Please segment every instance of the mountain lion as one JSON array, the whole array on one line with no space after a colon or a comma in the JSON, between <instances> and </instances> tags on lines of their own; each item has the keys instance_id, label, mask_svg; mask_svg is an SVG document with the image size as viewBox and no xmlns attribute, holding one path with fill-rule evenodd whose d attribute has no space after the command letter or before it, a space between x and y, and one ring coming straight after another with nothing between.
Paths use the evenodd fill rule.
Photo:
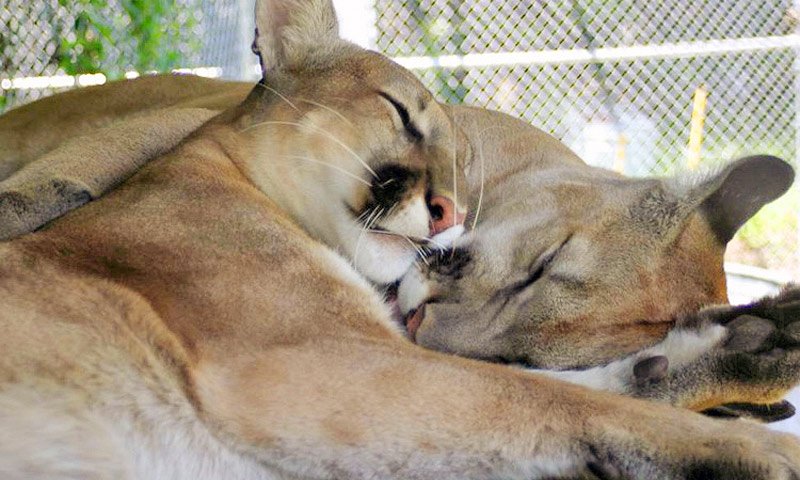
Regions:
<instances>
[{"instance_id":1,"label":"mountain lion","mask_svg":"<svg viewBox=\"0 0 800 480\"><path fill-rule=\"evenodd\" d=\"M325 2L263 2L257 4L258 45L265 79L242 104L217 116L168 154L150 162L114 191L50 224L45 230L0 245L4 360L0 364L4 386L0 395L0 471L8 478L52 477L95 478L541 478L589 471L603 478L793 478L800 475L800 446L794 439L745 423L722 422L669 407L590 390L526 372L426 350L410 342L393 321L382 297L355 271L376 282L393 281L428 236L446 234L464 216L461 164L479 165L451 117L409 74L377 54L365 52L337 39L333 9ZM741 163L779 169L771 158ZM350 259L353 269L332 247Z\"/></svg>"},{"instance_id":2,"label":"mountain lion","mask_svg":"<svg viewBox=\"0 0 800 480\"><path fill-rule=\"evenodd\" d=\"M634 314L645 300L654 300L668 289L640 289L641 267L660 263L671 270L661 284L671 283L670 275L686 281L697 266L666 248L670 242L638 241L633 219L627 216L617 192L662 184L651 180L630 180L608 171L587 167L565 146L540 130L503 114L467 107L449 107L478 154L468 168L471 203L480 205L468 222L478 227L460 242L457 255L440 253L406 278L406 307L420 321L425 310L441 316L454 315L461 328L447 331L426 346L453 350L451 331L473 341L471 350L457 353L536 366L530 357L544 346L557 352L564 360L549 358L550 367L561 371L541 371L570 381L625 394L666 401L694 409L733 414L728 404L734 404L738 413L774 421L793 414L792 405L776 403L797 380L799 370L792 345L775 341L799 316L792 308L795 289L765 303L772 306L749 321L720 326L753 309L749 307L705 310L695 315L696 305L725 300L719 287L712 298L691 298L691 292L703 290L699 285L673 286L670 292L687 291L685 295L671 295L674 312L653 330L670 329L666 340L621 357L617 349L625 344L600 323L585 323L558 342L541 342L532 334L515 358L493 357L482 339L481 304L511 290L506 287L525 274L538 251L549 246L551 233L580 225L592 253L578 258L586 276L596 271L592 287L559 292L573 297L572 303L590 300L588 317L615 320L619 331L628 324L633 333L650 326ZM0 116L0 137L17 141L4 152L4 162L16 164L17 173L0 184L0 226L9 238L37 228L45 221L103 194L149 159L172 148L191 131L212 117L227 101L232 107L245 98L252 85L186 76L156 76L72 91L47 98ZM792 175L781 162L749 159L778 181L770 196L760 196L760 180L746 177L738 188L755 200L749 207L748 215L788 185ZM539 304L527 302L524 307L504 313L517 332L507 337L510 348L525 339L521 326L547 311ZM713 263L710 275L721 286L722 245L713 240L701 254L701 264ZM576 371L568 369L581 345L595 350L601 365ZM597 267L588 260L608 257L601 249L615 248L623 242L623 260ZM563 207L544 214L535 207L560 189ZM748 335L751 360L742 362L738 339ZM434 290L439 291L435 303L424 309L416 308ZM619 303L620 291L639 293L639 307L629 294ZM718 179L744 166L741 162L716 175ZM605 191L606 205L597 204L600 192ZM457 290L470 292L454 300ZM698 230L696 223L682 228ZM79 107L83 116L71 115ZM655 237L644 230L637 235ZM463 313L478 310L477 315Z\"/></svg>"}]
</instances>

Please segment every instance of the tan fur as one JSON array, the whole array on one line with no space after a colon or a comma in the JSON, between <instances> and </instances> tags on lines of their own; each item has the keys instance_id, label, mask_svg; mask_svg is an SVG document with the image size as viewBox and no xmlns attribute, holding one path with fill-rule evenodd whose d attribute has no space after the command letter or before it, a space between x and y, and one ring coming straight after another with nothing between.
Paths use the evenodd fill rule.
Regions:
<instances>
[{"instance_id":1,"label":"tan fur","mask_svg":"<svg viewBox=\"0 0 800 480\"><path fill-rule=\"evenodd\" d=\"M120 475L129 465L135 478L531 478L613 470L630 478L787 478L800 474L800 447L795 440L743 423L719 422L671 408L597 392L503 367L428 351L409 342L393 323L381 297L329 245L334 242L322 226L304 223L304 214L263 169L272 154L293 149L331 154L323 138L280 129L255 135L256 125L293 117L292 108L257 91L243 104L207 124L169 154L151 162L109 194L57 220L43 231L0 245L0 320L3 324L2 392L13 409L22 404L20 393L78 400L74 410L60 408L57 414L100 426L86 449L99 442L122 445L119 466L86 462L87 478ZM376 84L399 96L427 95L407 73L378 56L346 48L331 58L315 57L311 65L292 66L299 82L280 85L293 101L310 93L368 131L369 137L326 124L358 149L376 141L385 145L398 129L380 100L367 95ZM439 149L459 141L449 117L429 102L427 150L408 159L401 147L389 152L415 168L433 168L428 178L433 189L450 186ZM59 437L41 434L30 449L51 450ZM309 188L333 178L319 170L305 179ZM330 60L341 61L332 72L317 69ZM54 471L69 458L50 459ZM335 197L315 209L335 208ZM308 2L303 8L324 8L321 2ZM467 149L455 148L458 158L467 157ZM8 459L13 452L0 451L0 459ZM287 168L286 175L308 175Z\"/></svg>"},{"instance_id":2,"label":"tan fur","mask_svg":"<svg viewBox=\"0 0 800 480\"><path fill-rule=\"evenodd\" d=\"M457 255L445 255L420 266L400 287L400 300L405 312L427 298L436 300L427 306L425 320L417 333L417 341L424 346L473 357L523 362L541 368L565 368L591 366L616 360L660 341L681 316L710 304L727 301L723 265L724 244L716 236L701 207L705 196L715 193L711 186L681 191L673 179L629 179L606 170L588 167L555 139L507 115L479 109L459 109L456 119L471 139L476 156L468 170L473 205L481 197L481 205L472 209L478 217L474 231L456 243ZM540 259L557 252L532 286L517 287L531 275ZM782 176L792 169L774 160ZM762 202L782 191L759 194ZM758 184L741 195L757 195Z\"/></svg>"},{"instance_id":3,"label":"tan fur","mask_svg":"<svg viewBox=\"0 0 800 480\"><path fill-rule=\"evenodd\" d=\"M502 115L476 109L457 107L457 120L467 130L477 156L470 167L473 203L477 205L483 181L482 211L477 213L482 224L498 223L499 227L473 233L471 245L482 253L478 259L511 270L530 264L526 256L538 248L534 242L547 237L538 229L529 235L518 229L532 223L526 206L537 203L543 190L530 183L539 173L556 172L553 182L563 190L557 200L561 204L575 206L557 218L574 218L570 224L596 228L593 243L581 260L595 259L600 244L623 244L627 239L600 239L609 234L626 234L625 225L612 224L610 233L598 220L602 215L586 210L581 202L596 203L598 199L586 200L594 182L600 187L605 177L622 183L621 177L601 170L589 170L594 176L581 183L565 180L570 175L577 177L588 168L558 141L534 128ZM669 287L649 279L650 289L642 287L648 276L627 274L621 264L606 270L605 288L611 293L622 290L629 292L622 304L598 294L587 307L591 321L570 330L560 328L551 332L545 327L537 334L555 336L556 341L538 342L555 346L571 361L582 344L616 357L620 348L633 351L628 364L645 354L640 348L661 338L672 323L636 324L624 319L674 318L677 312L697 308L692 306L724 299L724 278L721 274L721 249L699 218L693 218L680 236L679 250L695 251L694 256L683 257L672 252L664 259L662 277L666 283L681 280L688 283ZM92 198L97 197L136 169L149 151L171 149L187 128L203 123L207 117L194 110L166 106L159 111L157 103L144 99L142 108L152 109L143 114L135 110L122 115L110 126L75 140L36 161L0 186L13 191L17 185L27 185L30 192L42 192L31 186L50 185L55 178L62 184L67 180L87 186ZM670 393L661 390L644 392L629 381L630 368L612 376L623 382L603 387L617 392L667 400L680 405L695 407L735 401L768 402L782 394L793 384L776 378L762 378L756 385L720 380L716 364L691 366L695 374L689 375L679 368L685 365L672 359ZM130 88L126 84L146 81L154 93L165 99L184 90L192 77L166 76L105 85L100 100L109 101L108 110L115 110L113 90L123 96ZM472 282L479 290L471 295L478 299L502 289L504 281L517 275L501 270L499 274L465 274L463 282ZM207 107L227 92L245 92L249 85L235 82L214 82L217 91L210 89L208 80L196 79L206 87L196 98L183 101ZM708 278L710 295L695 301L674 292L689 294L703 290L690 284L688 273L701 274ZM121 149L110 151L108 138L113 135L130 145L149 143L150 148L143 153ZM45 205L58 205L57 215L70 208L52 200L53 195L38 194L30 196ZM603 318L614 318L623 329L606 326L587 336ZM37 226L42 223L40 211L26 210L28 225ZM44 129L31 134L40 136L57 135L64 129ZM475 348L479 356L488 354L483 343L477 341ZM60 109L58 96L39 102L52 102L52 109ZM710 338L703 348L716 348L720 341ZM98 89L84 89L87 98L94 98ZM518 192L516 202L503 193L509 190ZM627 289L621 288L630 280L640 283ZM82 145L97 145L99 149L87 148L79 150ZM627 244L642 247L641 243L629 239ZM613 218L614 210L606 210L605 216ZM81 157L88 157L87 162L75 163ZM439 307L432 304L429 309L435 313ZM465 319L463 324L469 327L472 319ZM600 377L609 376L606 372L593 374ZM161 135L150 135L154 131L165 132ZM633 265L647 265L637 260ZM638 293L637 301L630 293ZM585 383L597 386L594 380ZM453 332L448 330L446 341Z\"/></svg>"},{"instance_id":4,"label":"tan fur","mask_svg":"<svg viewBox=\"0 0 800 480\"><path fill-rule=\"evenodd\" d=\"M435 303L428 305L427 316L416 337L421 344L471 356L522 361L540 367L564 367L601 364L641 349L664 337L679 314L726 300L722 262L723 246L712 240L708 227L692 216L659 235L636 225L630 214L631 207L660 183L653 180L629 180L609 171L587 167L574 154L547 135L503 114L474 109L456 119L471 135L475 151L485 152L474 160L469 171L473 198L480 196L478 176L482 167L486 182L476 230L460 243L470 257L460 278L451 274L447 258L431 267L420 265ZM537 258L569 241L542 279L527 295L514 296L494 294L524 279ZM508 201L509 192L514 192L514 201Z\"/></svg>"},{"instance_id":5,"label":"tan fur","mask_svg":"<svg viewBox=\"0 0 800 480\"><path fill-rule=\"evenodd\" d=\"M150 159L165 153L186 136L216 114L213 110L197 108L175 108L138 113L135 117L93 130L91 134L72 138L58 147L55 151L44 154L35 162L28 163L13 175L0 183L0 187L4 192L0 201L0 211L4 221L0 230L0 240L13 238L38 228L43 223L100 196L111 187L118 184ZM118 157L121 161L108 161ZM84 176L82 172L93 172ZM160 139L153 143L152 138Z\"/></svg>"},{"instance_id":6,"label":"tan fur","mask_svg":"<svg viewBox=\"0 0 800 480\"><path fill-rule=\"evenodd\" d=\"M696 409L732 402L768 403L780 397L793 385L798 368L786 363L783 374L760 378L756 383L722 379L719 357L732 355L720 346L726 334L712 336L697 329L706 339L690 360L683 359L681 343L670 342L669 347L643 350L638 345L656 342L672 324L626 325L626 318L675 318L676 312L696 310L694 305L724 299L724 278L721 274L721 247L696 215L680 234L677 249L669 252L663 263L663 277L688 281L693 273L705 275L711 295L697 302L675 292L690 293L699 289L689 284L668 289L649 279L650 286L625 287L624 264L607 269L606 289L613 295L614 291L638 292L640 301L628 294L619 311L608 310L618 304L599 294L587 308L591 317L573 329L542 330L537 333L556 337L540 344L561 345L567 364L574 362L579 347L615 354L621 347L633 351L628 357L602 368L579 374L566 372L558 377L621 393L657 399ZM480 227L472 236L471 247L478 249L478 259L511 270L530 264L527 254L538 249L535 242L547 236L538 231L528 235L521 229L532 223L525 205L536 204L545 190L527 184L540 173L557 172L549 181L561 187L557 203L575 208L561 211L557 219L572 219L570 225L601 226L603 215L613 219L614 209L600 215L584 206L598 203L600 197L592 182L602 187L604 177L624 185L622 177L600 170L588 170L598 178L589 178L582 184L564 180L568 174L588 169L562 144L543 132L503 115L470 108L456 107L458 121L467 131L478 157L470 166L473 204L483 209L477 213L483 226L499 219L499 227L485 230L485 241ZM120 111L116 123L71 141L36 161L0 186L8 192L27 187L44 206L58 206L57 215L71 207L41 193L43 186L71 181L91 191L91 198L96 198L137 169L150 151L171 149L185 130L203 123L208 115L195 110L165 106L145 101L146 112ZM101 90L105 100L127 94L127 84L146 81L160 99L177 98L194 78L167 76L112 84L84 91L86 104ZM670 358L669 375L662 384L643 389L631 381L633 363L655 353ZM225 92L238 92L244 98L250 86L236 82L216 82L217 91L208 88L208 80L196 78L206 89L185 102L210 107ZM478 285L477 299L501 290L505 280L517 276L502 269L501 274L465 275L463 281ZM587 246L586 259L596 259L598 247L626 240L599 240L603 235L625 233L627 226L613 223L610 230L597 227L594 242ZM623 328L604 326L600 335L584 335L593 322L599 322L612 317ZM25 210L31 226L41 225L44 208ZM144 152L126 151L122 145L149 144ZM695 257L674 255L674 251L698 251ZM60 96L42 100L58 108ZM483 342L475 343L478 355L485 355ZM510 189L516 192L516 202L503 193ZM43 135L31 125L28 134L34 136ZM465 318L464 325L471 327L473 318ZM648 278L640 274L634 279L640 282ZM645 302L637 311L635 301ZM633 341L625 341L625 335L633 335ZM479 199L482 184L485 196ZM12 237L23 227L15 227ZM6 223L6 232L14 224Z\"/></svg>"},{"instance_id":7,"label":"tan fur","mask_svg":"<svg viewBox=\"0 0 800 480\"><path fill-rule=\"evenodd\" d=\"M88 130L115 123L121 118L157 109L169 108L204 108L214 110L226 109L239 103L251 89L249 85L232 83L221 89L218 81L191 76L176 75L170 78L170 88L163 89L161 77L144 77L131 82L115 83L113 87L101 86L88 87L84 90L73 90L58 95L56 99L46 98L6 113L0 117L0 181L24 165L62 144L64 140L84 136ZM169 130L164 130L161 135L170 136Z\"/></svg>"}]
</instances>

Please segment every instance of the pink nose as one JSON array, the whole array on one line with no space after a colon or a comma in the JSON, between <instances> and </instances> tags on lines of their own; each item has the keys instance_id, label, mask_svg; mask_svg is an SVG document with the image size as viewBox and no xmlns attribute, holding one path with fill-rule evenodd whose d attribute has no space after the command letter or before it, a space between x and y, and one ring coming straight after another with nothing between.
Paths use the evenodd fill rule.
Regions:
<instances>
[{"instance_id":1,"label":"pink nose","mask_svg":"<svg viewBox=\"0 0 800 480\"><path fill-rule=\"evenodd\" d=\"M454 202L448 197L440 195L432 196L428 206L431 216L430 234L435 235L444 231L456 225L463 224L465 220L466 214L458 212Z\"/></svg>"}]
</instances>

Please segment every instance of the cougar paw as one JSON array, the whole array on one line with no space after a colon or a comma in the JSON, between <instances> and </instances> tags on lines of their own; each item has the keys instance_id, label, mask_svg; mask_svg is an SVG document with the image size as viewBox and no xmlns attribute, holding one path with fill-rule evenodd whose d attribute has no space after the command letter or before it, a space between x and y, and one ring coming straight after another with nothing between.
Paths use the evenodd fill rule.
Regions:
<instances>
[{"instance_id":1,"label":"cougar paw","mask_svg":"<svg viewBox=\"0 0 800 480\"><path fill-rule=\"evenodd\" d=\"M715 367L712 371L723 382L727 382L742 394L743 400L752 395L755 401L740 401L723 404L706 410L707 414L720 416L747 417L769 422L782 420L793 416L796 408L788 402L763 403L764 399L775 400L800 382L800 286L789 285L776 296L765 298L751 304L740 307L733 307L716 320L728 330L728 336L716 358Z\"/></svg>"},{"instance_id":2,"label":"cougar paw","mask_svg":"<svg viewBox=\"0 0 800 480\"><path fill-rule=\"evenodd\" d=\"M800 443L796 437L767 430L761 426L747 422L723 422L677 411L670 418L648 416L632 420L630 425L617 424L603 429L589 449L583 478L607 480L654 478L660 479L735 480L800 480Z\"/></svg>"},{"instance_id":3,"label":"cougar paw","mask_svg":"<svg viewBox=\"0 0 800 480\"><path fill-rule=\"evenodd\" d=\"M61 215L86 203L92 199L88 187L77 182L57 178L16 185L8 184L14 177L0 184L0 240L8 240L33 231Z\"/></svg>"},{"instance_id":4,"label":"cougar paw","mask_svg":"<svg viewBox=\"0 0 800 480\"><path fill-rule=\"evenodd\" d=\"M720 318L711 320L724 325L730 332L725 347L729 350L749 352L764 352L776 349L792 350L800 348L800 285L788 285L777 296L767 297L752 304L739 307L731 307L729 311L720 314Z\"/></svg>"},{"instance_id":5,"label":"cougar paw","mask_svg":"<svg viewBox=\"0 0 800 480\"><path fill-rule=\"evenodd\" d=\"M800 286L788 286L779 295L763 299L750 305L732 308L719 323L725 325L728 335L718 355L717 372L722 380L762 387L768 397L767 391L785 391L800 383Z\"/></svg>"},{"instance_id":6,"label":"cougar paw","mask_svg":"<svg viewBox=\"0 0 800 480\"><path fill-rule=\"evenodd\" d=\"M629 393L639 397L666 402L700 411L717 417L746 417L765 422L779 421L791 417L795 411L794 406L781 400L789 390L800 383L800 287L789 285L778 295L765 298L748 305L716 307L702 311L688 319L682 328L696 332L683 342L675 342L655 353L641 353L633 364L628 383ZM687 358L686 353L699 344L706 345Z\"/></svg>"}]
</instances>

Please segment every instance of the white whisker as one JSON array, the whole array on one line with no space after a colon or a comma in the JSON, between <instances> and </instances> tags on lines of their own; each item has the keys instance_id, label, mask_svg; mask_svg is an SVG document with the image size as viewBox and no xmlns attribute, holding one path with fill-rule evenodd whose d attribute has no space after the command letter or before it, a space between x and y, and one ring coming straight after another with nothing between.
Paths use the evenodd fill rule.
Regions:
<instances>
[{"instance_id":1,"label":"white whisker","mask_svg":"<svg viewBox=\"0 0 800 480\"><path fill-rule=\"evenodd\" d=\"M429 266L429 262L428 262L425 254L420 247L416 244L408 237L404 235L403 234L403 239L404 237L415 250L417 253L418 258L422 260L425 264Z\"/></svg>"},{"instance_id":2,"label":"white whisker","mask_svg":"<svg viewBox=\"0 0 800 480\"><path fill-rule=\"evenodd\" d=\"M376 173L359 155L343 142L327 131L319 127L310 125L306 125L295 122L281 121L263 121L242 129L242 132L264 125L278 125L293 126L299 128L308 128L322 134L343 148L362 164L362 165L376 180L378 177Z\"/></svg>"},{"instance_id":3,"label":"white whisker","mask_svg":"<svg viewBox=\"0 0 800 480\"><path fill-rule=\"evenodd\" d=\"M300 111L294 103L289 100L289 99L273 88L266 85L262 83L258 83L257 86L259 86L273 93L283 100L295 110L299 112L301 112Z\"/></svg>"},{"instance_id":4,"label":"white whisker","mask_svg":"<svg viewBox=\"0 0 800 480\"><path fill-rule=\"evenodd\" d=\"M371 222L366 225L367 230L368 229L372 229L378 221L382 216L384 212L384 208L379 208L378 210L377 208L377 213L374 217Z\"/></svg>"},{"instance_id":5,"label":"white whisker","mask_svg":"<svg viewBox=\"0 0 800 480\"><path fill-rule=\"evenodd\" d=\"M395 232L385 230L381 230L367 229L368 233L391 236L403 239L407 241L417 253L420 259L427 265L429 264L427 260L428 255L411 237Z\"/></svg>"},{"instance_id":6,"label":"white whisker","mask_svg":"<svg viewBox=\"0 0 800 480\"><path fill-rule=\"evenodd\" d=\"M352 127L355 125L346 117L338 111L329 106L323 104L318 102L303 98L299 98L299 100L309 104L314 105L329 111L340 118Z\"/></svg>"},{"instance_id":7,"label":"white whisker","mask_svg":"<svg viewBox=\"0 0 800 480\"><path fill-rule=\"evenodd\" d=\"M478 154L480 163L480 183L479 196L477 204L475 213L473 219L471 230L475 230L481 210L484 193L485 173L485 168L483 152L483 143L484 142L480 141L479 150Z\"/></svg>"},{"instance_id":8,"label":"white whisker","mask_svg":"<svg viewBox=\"0 0 800 480\"><path fill-rule=\"evenodd\" d=\"M443 250L447 250L447 246L438 242L432 238L430 237L420 237L420 240L422 240L435 245L437 247Z\"/></svg>"},{"instance_id":9,"label":"white whisker","mask_svg":"<svg viewBox=\"0 0 800 480\"><path fill-rule=\"evenodd\" d=\"M371 213L364 223L364 228L368 230L371 229L378 217L380 213L379 214L380 210L377 206L372 209L371 208Z\"/></svg>"},{"instance_id":10,"label":"white whisker","mask_svg":"<svg viewBox=\"0 0 800 480\"><path fill-rule=\"evenodd\" d=\"M363 220L367 217L367 214L372 212L371 208L370 210L366 210L361 213L356 219L356 222L360 224L361 224Z\"/></svg>"},{"instance_id":11,"label":"white whisker","mask_svg":"<svg viewBox=\"0 0 800 480\"><path fill-rule=\"evenodd\" d=\"M364 227L360 228L361 232L360 232L357 240L355 249L353 257L353 264L357 263L361 242L365 233L369 230L368 225L371 220L373 216L377 214L377 208L373 208L366 211L360 215L359 219L364 216L364 213L370 212L364 224Z\"/></svg>"},{"instance_id":12,"label":"white whisker","mask_svg":"<svg viewBox=\"0 0 800 480\"><path fill-rule=\"evenodd\" d=\"M457 141L458 137L457 132L458 132L456 123L455 122L455 117L453 117L453 144L452 159L453 189L454 215L457 216L459 206L458 199L458 192L457 175L458 171L457 158ZM454 218L454 225L455 223L455 216Z\"/></svg>"},{"instance_id":13,"label":"white whisker","mask_svg":"<svg viewBox=\"0 0 800 480\"><path fill-rule=\"evenodd\" d=\"M422 236L420 237L414 236L413 239L419 242L427 242L434 245L438 248L445 250L449 248L445 245L440 243L430 237ZM387 231L380 231L374 233L383 233L389 235L403 236L407 238L412 238L411 236L403 235L395 232Z\"/></svg>"},{"instance_id":14,"label":"white whisker","mask_svg":"<svg viewBox=\"0 0 800 480\"><path fill-rule=\"evenodd\" d=\"M498 125L481 130L477 135L479 143L479 155L478 155L480 162L480 185L479 196L475 213L471 229L474 230L477 224L479 215L481 211L484 194L485 178L485 160L483 154L483 144L482 135L488 131L499 128Z\"/></svg>"},{"instance_id":15,"label":"white whisker","mask_svg":"<svg viewBox=\"0 0 800 480\"><path fill-rule=\"evenodd\" d=\"M280 155L280 157L292 159L304 160L310 162L315 163L326 166L338 171L343 174L366 185L366 186L371 187L370 183L362 178L348 171L341 167L337 166L333 164L309 157L300 156L294 155Z\"/></svg>"},{"instance_id":16,"label":"white whisker","mask_svg":"<svg viewBox=\"0 0 800 480\"><path fill-rule=\"evenodd\" d=\"M423 262L426 266L430 266L430 264L425 255L419 248L415 247L415 248L417 252L417 258ZM413 246L413 241L412 244Z\"/></svg>"}]
</instances>

